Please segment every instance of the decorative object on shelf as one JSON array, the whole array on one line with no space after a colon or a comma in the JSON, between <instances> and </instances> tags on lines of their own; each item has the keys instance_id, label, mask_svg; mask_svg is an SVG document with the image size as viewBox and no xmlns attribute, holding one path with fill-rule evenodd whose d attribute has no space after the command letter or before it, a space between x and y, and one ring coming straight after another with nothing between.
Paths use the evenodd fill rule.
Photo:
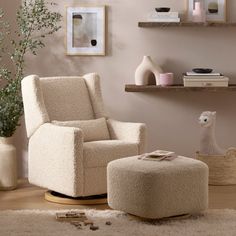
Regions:
<instances>
[{"instance_id":1,"label":"decorative object on shelf","mask_svg":"<svg viewBox=\"0 0 236 236\"><path fill-rule=\"evenodd\" d=\"M236 148L230 148L227 150L220 148L217 144L215 134L216 112L207 111L202 113L199 119L199 124L203 127L203 131L202 136L200 142L200 150L197 154L197 159L203 161L208 165L209 169L209 184L214 185L229 185L236 184Z\"/></svg>"},{"instance_id":2,"label":"decorative object on shelf","mask_svg":"<svg viewBox=\"0 0 236 236\"><path fill-rule=\"evenodd\" d=\"M208 74L213 72L213 69L207 68L196 68L192 69L192 71L198 74Z\"/></svg>"},{"instance_id":3,"label":"decorative object on shelf","mask_svg":"<svg viewBox=\"0 0 236 236\"><path fill-rule=\"evenodd\" d=\"M1 65L0 72L1 81L2 81L0 88L0 135L2 144L0 150L0 166L1 170L5 166L4 170L0 171L0 183L6 187L14 188L15 186L16 164L14 147L10 144L10 140L20 123L20 119L23 113L23 106L21 92L21 81L24 77L25 57L26 53L31 53L33 55L37 55L38 49L45 47L44 41L45 37L50 35L62 28L58 24L62 17L59 13L49 10L48 7L54 7L57 5L43 0L23 0L21 5L16 14L17 25L19 30L17 32L11 31L11 27L5 20L4 12L0 9L0 58L5 57L13 63L8 67ZM10 42L12 47L8 47ZM12 166L12 170L10 172L10 166ZM14 71L10 69L14 67Z\"/></svg>"},{"instance_id":4,"label":"decorative object on shelf","mask_svg":"<svg viewBox=\"0 0 236 236\"><path fill-rule=\"evenodd\" d=\"M180 22L179 13L177 12L170 12L164 11L165 8L160 8L156 8L156 11L154 11L148 14L147 21L152 22L162 22L166 23L171 22ZM169 9L171 8L167 8L165 9ZM164 9L162 10L160 9Z\"/></svg>"},{"instance_id":5,"label":"decorative object on shelf","mask_svg":"<svg viewBox=\"0 0 236 236\"><path fill-rule=\"evenodd\" d=\"M206 111L202 113L199 118L199 123L203 129L202 130L202 134L200 142L200 149L199 153L205 155L223 155L227 152L225 150L219 147L216 141L215 132L216 116L216 112Z\"/></svg>"},{"instance_id":6,"label":"decorative object on shelf","mask_svg":"<svg viewBox=\"0 0 236 236\"><path fill-rule=\"evenodd\" d=\"M0 137L0 190L12 190L16 188L17 186L17 164L16 153L16 149L13 144L12 139L13 138L8 138Z\"/></svg>"},{"instance_id":7,"label":"decorative object on shelf","mask_svg":"<svg viewBox=\"0 0 236 236\"><path fill-rule=\"evenodd\" d=\"M135 84L138 85L149 85L149 78L151 74L154 74L156 82L156 86L160 84L159 80L160 76L160 73L163 73L163 70L157 65L153 62L150 56L144 56L142 61L140 65L137 68L135 74Z\"/></svg>"},{"instance_id":8,"label":"decorative object on shelf","mask_svg":"<svg viewBox=\"0 0 236 236\"><path fill-rule=\"evenodd\" d=\"M174 84L174 74L172 73L161 73L160 76L159 81L161 86L170 86Z\"/></svg>"},{"instance_id":9,"label":"decorative object on shelf","mask_svg":"<svg viewBox=\"0 0 236 236\"><path fill-rule=\"evenodd\" d=\"M197 2L195 0L194 4L194 8L192 14L192 21L195 22L205 22L206 20L206 13L205 9L204 2L201 2L203 1Z\"/></svg>"},{"instance_id":10,"label":"decorative object on shelf","mask_svg":"<svg viewBox=\"0 0 236 236\"><path fill-rule=\"evenodd\" d=\"M194 4L201 2L199 3L204 4L206 19L207 22L226 22L226 1L228 0L188 0L188 19L189 21L193 21L193 13L196 9L195 7L196 5Z\"/></svg>"},{"instance_id":11,"label":"decorative object on shelf","mask_svg":"<svg viewBox=\"0 0 236 236\"><path fill-rule=\"evenodd\" d=\"M96 55L105 56L105 6L99 6L97 7L67 7L67 31L66 35L67 41L67 55Z\"/></svg>"},{"instance_id":12,"label":"decorative object on shelf","mask_svg":"<svg viewBox=\"0 0 236 236\"><path fill-rule=\"evenodd\" d=\"M158 7L160 8L155 8L156 12L159 12L157 13L162 12L169 12L170 10L170 8L168 7Z\"/></svg>"}]
</instances>

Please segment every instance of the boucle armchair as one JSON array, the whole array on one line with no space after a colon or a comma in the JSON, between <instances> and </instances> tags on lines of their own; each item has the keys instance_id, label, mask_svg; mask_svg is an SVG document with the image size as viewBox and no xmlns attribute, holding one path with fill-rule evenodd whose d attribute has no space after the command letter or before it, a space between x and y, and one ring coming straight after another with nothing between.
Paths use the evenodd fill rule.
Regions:
<instances>
[{"instance_id":1,"label":"boucle armchair","mask_svg":"<svg viewBox=\"0 0 236 236\"><path fill-rule=\"evenodd\" d=\"M34 74L23 79L22 84L22 93L24 105L26 128L29 141L29 155L28 159L29 171L28 175L30 183L34 184L71 197L99 195L107 192L106 169L108 163L113 160L129 156L137 155L143 153L145 149L146 131L145 125L140 123L126 123L117 121L107 118L104 109L99 77L97 74L88 74L82 77L56 77L40 78Z\"/></svg>"}]
</instances>

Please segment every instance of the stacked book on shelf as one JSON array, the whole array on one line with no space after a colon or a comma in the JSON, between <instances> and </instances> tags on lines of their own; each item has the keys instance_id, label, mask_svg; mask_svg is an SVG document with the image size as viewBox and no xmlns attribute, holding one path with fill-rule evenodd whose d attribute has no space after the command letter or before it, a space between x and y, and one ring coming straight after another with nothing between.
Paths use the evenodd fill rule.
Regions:
<instances>
[{"instance_id":1,"label":"stacked book on shelf","mask_svg":"<svg viewBox=\"0 0 236 236\"><path fill-rule=\"evenodd\" d=\"M188 72L184 74L183 78L184 86L187 87L228 87L229 85L229 78L225 76L220 73L202 73Z\"/></svg>"},{"instance_id":2,"label":"stacked book on shelf","mask_svg":"<svg viewBox=\"0 0 236 236\"><path fill-rule=\"evenodd\" d=\"M147 21L154 22L161 22L165 23L174 22L178 22L176 23L180 22L179 13L177 12L154 12L150 14L149 15Z\"/></svg>"}]
</instances>

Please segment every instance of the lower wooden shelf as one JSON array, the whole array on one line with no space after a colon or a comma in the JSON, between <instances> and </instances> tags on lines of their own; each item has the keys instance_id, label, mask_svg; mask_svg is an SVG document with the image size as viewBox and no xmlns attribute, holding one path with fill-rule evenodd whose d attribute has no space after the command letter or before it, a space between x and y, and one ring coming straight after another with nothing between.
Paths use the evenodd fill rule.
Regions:
<instances>
[{"instance_id":1,"label":"lower wooden shelf","mask_svg":"<svg viewBox=\"0 0 236 236\"><path fill-rule=\"evenodd\" d=\"M163 87L154 85L146 86L140 86L132 84L129 84L125 85L125 91L128 92L154 92L173 91L207 91L211 92L226 91L235 91L236 93L236 84L232 84L228 86L230 87L185 87L182 85L178 84L171 86Z\"/></svg>"}]
</instances>

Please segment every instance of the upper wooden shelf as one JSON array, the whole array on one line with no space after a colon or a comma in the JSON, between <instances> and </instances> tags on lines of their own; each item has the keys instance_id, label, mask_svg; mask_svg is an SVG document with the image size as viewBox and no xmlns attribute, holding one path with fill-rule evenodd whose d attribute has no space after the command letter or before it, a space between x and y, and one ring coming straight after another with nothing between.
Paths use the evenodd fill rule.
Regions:
<instances>
[{"instance_id":1,"label":"upper wooden shelf","mask_svg":"<svg viewBox=\"0 0 236 236\"><path fill-rule=\"evenodd\" d=\"M139 22L138 25L140 27L148 28L151 27L236 27L236 23L228 23L230 22L224 23L209 23L211 22L204 23L186 22L181 22L177 23L173 22L168 23L152 22Z\"/></svg>"},{"instance_id":2,"label":"upper wooden shelf","mask_svg":"<svg viewBox=\"0 0 236 236\"><path fill-rule=\"evenodd\" d=\"M164 87L154 85L146 86L140 86L132 84L129 84L125 86L125 91L128 92L154 92L173 91L207 91L211 92L226 91L235 91L236 93L236 84L232 84L228 86L230 87L185 87L182 85L176 85Z\"/></svg>"}]
</instances>

